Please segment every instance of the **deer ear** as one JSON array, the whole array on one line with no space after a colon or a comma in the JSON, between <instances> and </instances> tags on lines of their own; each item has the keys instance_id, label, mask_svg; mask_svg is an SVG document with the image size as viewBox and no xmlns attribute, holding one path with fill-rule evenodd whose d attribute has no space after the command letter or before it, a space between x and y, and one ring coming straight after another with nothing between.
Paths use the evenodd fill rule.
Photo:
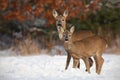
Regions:
<instances>
[{"instance_id":1,"label":"deer ear","mask_svg":"<svg viewBox=\"0 0 120 80\"><path fill-rule=\"evenodd\" d=\"M53 10L53 15L55 19L58 15L57 11L54 9Z\"/></svg>"},{"instance_id":2,"label":"deer ear","mask_svg":"<svg viewBox=\"0 0 120 80\"><path fill-rule=\"evenodd\" d=\"M67 17L68 15L68 10L65 10L63 14L64 17Z\"/></svg>"},{"instance_id":3,"label":"deer ear","mask_svg":"<svg viewBox=\"0 0 120 80\"><path fill-rule=\"evenodd\" d=\"M73 33L75 29L75 27L73 25L70 29L70 32Z\"/></svg>"}]
</instances>

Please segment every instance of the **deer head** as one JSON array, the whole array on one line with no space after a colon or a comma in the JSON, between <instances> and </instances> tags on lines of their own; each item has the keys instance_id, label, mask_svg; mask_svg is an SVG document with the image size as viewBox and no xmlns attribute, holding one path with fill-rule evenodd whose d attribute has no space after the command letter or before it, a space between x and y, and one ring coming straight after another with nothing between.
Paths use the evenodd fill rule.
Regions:
<instances>
[{"instance_id":1,"label":"deer head","mask_svg":"<svg viewBox=\"0 0 120 80\"><path fill-rule=\"evenodd\" d=\"M74 34L75 27L73 25L70 29L70 31L66 30L65 30L61 27L60 26L60 30L63 35L62 41L63 40L65 42L71 41L72 37L73 32Z\"/></svg>"},{"instance_id":2,"label":"deer head","mask_svg":"<svg viewBox=\"0 0 120 80\"><path fill-rule=\"evenodd\" d=\"M62 33L60 33L61 31L60 32L60 27L62 27L65 31L66 27L66 19L68 15L68 11L66 9L63 14L64 15L58 15L58 12L54 9L53 11L53 15L56 21L56 24L59 35L59 38L62 39Z\"/></svg>"},{"instance_id":3,"label":"deer head","mask_svg":"<svg viewBox=\"0 0 120 80\"><path fill-rule=\"evenodd\" d=\"M66 9L63 14L64 15L58 15L58 13L54 8L53 13L53 15L56 20L56 24L57 28L62 27L65 29L66 29L66 19L68 15L68 11Z\"/></svg>"}]
</instances>

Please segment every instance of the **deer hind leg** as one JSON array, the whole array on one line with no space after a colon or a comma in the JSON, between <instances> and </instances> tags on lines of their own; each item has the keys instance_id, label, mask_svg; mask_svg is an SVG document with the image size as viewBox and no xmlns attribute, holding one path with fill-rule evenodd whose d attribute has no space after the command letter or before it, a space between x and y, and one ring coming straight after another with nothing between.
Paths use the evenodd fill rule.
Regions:
<instances>
[{"instance_id":1,"label":"deer hind leg","mask_svg":"<svg viewBox=\"0 0 120 80\"><path fill-rule=\"evenodd\" d=\"M92 58L89 58L89 63L91 68L93 66L93 62Z\"/></svg>"},{"instance_id":2,"label":"deer hind leg","mask_svg":"<svg viewBox=\"0 0 120 80\"><path fill-rule=\"evenodd\" d=\"M77 68L80 68L80 62L79 60Z\"/></svg>"},{"instance_id":3,"label":"deer hind leg","mask_svg":"<svg viewBox=\"0 0 120 80\"><path fill-rule=\"evenodd\" d=\"M104 62L104 58L103 60L101 52L98 52L95 58L96 58L96 66L97 64L96 69L96 73L99 74L100 74L102 66Z\"/></svg>"},{"instance_id":4,"label":"deer hind leg","mask_svg":"<svg viewBox=\"0 0 120 80\"><path fill-rule=\"evenodd\" d=\"M102 66L103 66L104 60L102 57L103 56L99 56L97 60L98 60L98 68L96 73L99 74L100 74Z\"/></svg>"},{"instance_id":5,"label":"deer hind leg","mask_svg":"<svg viewBox=\"0 0 120 80\"><path fill-rule=\"evenodd\" d=\"M69 64L71 59L71 55L67 52L67 57L65 70L68 69Z\"/></svg>"},{"instance_id":6,"label":"deer hind leg","mask_svg":"<svg viewBox=\"0 0 120 80\"><path fill-rule=\"evenodd\" d=\"M75 58L73 58L73 68L77 68L79 63L79 59Z\"/></svg>"}]
</instances>

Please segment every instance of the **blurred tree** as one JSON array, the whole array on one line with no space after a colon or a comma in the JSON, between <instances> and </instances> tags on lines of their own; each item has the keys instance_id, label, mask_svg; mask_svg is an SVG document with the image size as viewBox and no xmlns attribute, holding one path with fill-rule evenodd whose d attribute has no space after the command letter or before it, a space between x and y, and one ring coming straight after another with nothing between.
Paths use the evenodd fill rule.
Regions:
<instances>
[{"instance_id":1,"label":"blurred tree","mask_svg":"<svg viewBox=\"0 0 120 80\"><path fill-rule=\"evenodd\" d=\"M70 17L79 17L81 19L86 19L87 17L88 12L90 11L94 13L95 15L96 13L96 11L101 9L99 4L101 0L90 0L92 1L88 0L1 0L0 3L0 11L3 15L5 19L7 19L12 20L10 19L16 20L23 21L27 19L28 20L33 20L33 21L40 16L41 17L47 18L48 22L47 21L47 25L53 24L54 23L54 19L52 15L52 10L55 9L59 11L59 12L63 12L66 9L70 10L69 11L69 18L67 19L70 19ZM83 16L79 16L80 14L81 12Z\"/></svg>"},{"instance_id":2,"label":"blurred tree","mask_svg":"<svg viewBox=\"0 0 120 80\"><path fill-rule=\"evenodd\" d=\"M52 10L55 9L61 14L66 8L69 12L69 15L67 19L68 23L71 23L75 25L76 26L76 30L83 29L89 29L93 30L97 34L105 36L107 39L107 36L110 36L110 38L108 38L109 42L112 42L113 39L116 38L116 34L118 37L120 32L120 26L119 28L120 22L120 10L119 8L115 9L116 2L115 4L110 4L107 2L111 0L0 0L0 31L10 32L8 26L13 26L8 24L16 24L17 24L17 27L21 26L20 29L26 33L29 32L25 30L29 30L31 27L35 26L39 27L43 29L47 32L46 38L47 38L49 42L53 41L53 30L56 29L55 26L55 21L52 15ZM16 27L12 28L15 29L15 28ZM6 23L7 21L7 25ZM110 39L111 37L111 41ZM48 27L45 27L46 26Z\"/></svg>"},{"instance_id":3,"label":"blurred tree","mask_svg":"<svg viewBox=\"0 0 120 80\"><path fill-rule=\"evenodd\" d=\"M72 18L78 18L82 20L87 20L88 14L88 12L90 12L94 14L96 14L96 12L100 10L100 5L98 4L102 1L100 0L85 0L87 1L81 0L0 0L0 15L3 17L5 22L11 21L10 22L10 23L15 24L17 24L16 27L20 27L20 30L22 30L23 34L29 34L29 29L37 24L37 27L39 22L40 22L40 25L45 23L46 24L42 26L47 26L47 28L44 28L48 34L46 36L51 45L52 45L51 43L53 40L53 34L54 34L53 30L56 29L53 25L53 24L55 21L52 15L52 10L55 9L60 13L64 13L63 12L66 8L69 12L69 17L66 19L70 20ZM2 29L6 29L7 28L8 29L7 33L9 30L10 26L12 26L13 25L9 25L9 27L6 27L6 28L2 25ZM14 27L12 30L13 30L16 28ZM2 21L2 17L0 20ZM11 31L9 32L14 32L12 31ZM49 27L50 26L52 27Z\"/></svg>"},{"instance_id":4,"label":"blurred tree","mask_svg":"<svg viewBox=\"0 0 120 80\"><path fill-rule=\"evenodd\" d=\"M120 8L113 8L106 6L106 3L102 2L101 5L101 10L96 12L96 14L94 14L90 12L88 12L87 19L87 20L76 18L70 18L72 19L68 22L73 23L74 23L77 29L76 30L84 29L86 30L90 30L94 31L97 35L100 35L106 38L107 42L108 40L109 47L112 47L113 45L120 45L120 41L120 38L117 37L120 37L120 13L119 15L120 11ZM116 39L119 39L119 40L117 40L118 41L117 44L116 44ZM114 4L113 5L114 7Z\"/></svg>"}]
</instances>

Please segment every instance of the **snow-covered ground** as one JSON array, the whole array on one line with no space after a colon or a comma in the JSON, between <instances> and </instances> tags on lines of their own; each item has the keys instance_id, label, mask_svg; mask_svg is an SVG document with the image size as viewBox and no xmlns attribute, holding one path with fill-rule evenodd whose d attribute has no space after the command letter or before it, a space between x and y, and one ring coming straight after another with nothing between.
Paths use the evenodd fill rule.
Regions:
<instances>
[{"instance_id":1,"label":"snow-covered ground","mask_svg":"<svg viewBox=\"0 0 120 80\"><path fill-rule=\"evenodd\" d=\"M102 71L100 75L97 75L95 72L95 63L91 69L91 74L89 74L86 72L85 71L85 67L83 62L81 59L81 68L79 69L73 69L72 66L72 60L68 69L69 70L64 70L65 66L66 58L65 54L64 56L49 56L47 55L31 56L24 57L20 56L0 56L0 80L120 80L120 55L110 55L104 54L103 56L105 60L104 64L103 65ZM5 52L0 52L0 54L4 53Z\"/></svg>"}]
</instances>

